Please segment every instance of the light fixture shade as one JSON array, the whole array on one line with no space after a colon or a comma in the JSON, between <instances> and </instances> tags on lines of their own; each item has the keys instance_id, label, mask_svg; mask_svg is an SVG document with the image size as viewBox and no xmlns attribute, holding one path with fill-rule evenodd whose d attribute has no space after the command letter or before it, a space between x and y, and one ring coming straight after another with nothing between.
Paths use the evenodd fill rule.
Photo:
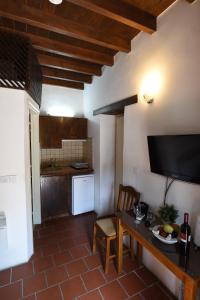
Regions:
<instances>
[{"instance_id":1,"label":"light fixture shade","mask_svg":"<svg viewBox=\"0 0 200 300\"><path fill-rule=\"evenodd\" d=\"M160 72L156 70L151 70L153 71L148 72L143 79L140 89L140 94L145 102L149 104L153 102L156 96L158 96L162 86L162 79L161 74Z\"/></svg>"},{"instance_id":2,"label":"light fixture shade","mask_svg":"<svg viewBox=\"0 0 200 300\"><path fill-rule=\"evenodd\" d=\"M149 94L144 94L143 97L144 101L149 104L152 103L153 103L154 99L153 97L148 95Z\"/></svg>"},{"instance_id":3,"label":"light fixture shade","mask_svg":"<svg viewBox=\"0 0 200 300\"><path fill-rule=\"evenodd\" d=\"M53 4L57 5L61 4L63 0L49 0L49 2L51 2Z\"/></svg>"}]
</instances>

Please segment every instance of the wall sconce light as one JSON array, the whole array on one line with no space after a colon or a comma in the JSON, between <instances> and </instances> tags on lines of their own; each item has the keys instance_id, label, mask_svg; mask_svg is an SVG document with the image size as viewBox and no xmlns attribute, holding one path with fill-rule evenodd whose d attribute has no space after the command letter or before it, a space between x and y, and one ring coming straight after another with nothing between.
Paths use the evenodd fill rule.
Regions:
<instances>
[{"instance_id":1,"label":"wall sconce light","mask_svg":"<svg viewBox=\"0 0 200 300\"><path fill-rule=\"evenodd\" d=\"M141 96L144 101L149 104L153 103L155 98L154 98L159 91L161 86L161 78L160 73L156 71L153 71L149 73L144 77L141 87Z\"/></svg>"},{"instance_id":2,"label":"wall sconce light","mask_svg":"<svg viewBox=\"0 0 200 300\"><path fill-rule=\"evenodd\" d=\"M51 2L53 4L57 5L61 4L63 0L49 0L49 2Z\"/></svg>"},{"instance_id":3,"label":"wall sconce light","mask_svg":"<svg viewBox=\"0 0 200 300\"><path fill-rule=\"evenodd\" d=\"M73 117L75 114L73 110L69 107L61 106L52 106L48 109L47 113L48 115L62 117Z\"/></svg>"},{"instance_id":4,"label":"wall sconce light","mask_svg":"<svg viewBox=\"0 0 200 300\"><path fill-rule=\"evenodd\" d=\"M153 103L154 100L155 99L147 94L144 94L143 97L144 101L149 104L152 103Z\"/></svg>"}]
</instances>

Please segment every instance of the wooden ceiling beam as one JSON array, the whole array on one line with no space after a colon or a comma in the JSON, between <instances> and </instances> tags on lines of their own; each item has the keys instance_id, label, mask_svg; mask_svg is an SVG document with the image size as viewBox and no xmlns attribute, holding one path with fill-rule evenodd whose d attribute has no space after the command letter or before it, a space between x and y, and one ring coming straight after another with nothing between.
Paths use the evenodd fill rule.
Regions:
<instances>
[{"instance_id":1,"label":"wooden ceiling beam","mask_svg":"<svg viewBox=\"0 0 200 300\"><path fill-rule=\"evenodd\" d=\"M35 49L43 50L46 52L52 53L65 56L73 57L85 60L86 61L92 62L104 65L112 66L114 62L114 60L113 56L98 52L97 51L79 47L80 46L72 45L68 43L61 42L44 37L39 36L34 34L12 30L5 27L1 27L0 30L5 30L11 32L16 32L30 38L33 45Z\"/></svg>"},{"instance_id":2,"label":"wooden ceiling beam","mask_svg":"<svg viewBox=\"0 0 200 300\"><path fill-rule=\"evenodd\" d=\"M84 73L91 75L101 76L102 72L101 70L101 66L87 62L82 61L71 58L57 57L52 56L45 54L38 53L37 55L40 65L50 67L54 67L60 69L71 70L79 72Z\"/></svg>"},{"instance_id":3,"label":"wooden ceiling beam","mask_svg":"<svg viewBox=\"0 0 200 300\"><path fill-rule=\"evenodd\" d=\"M84 84L80 82L76 82L63 80L56 79L44 77L42 79L42 83L45 84L60 86L65 87L77 89L82 90L84 90Z\"/></svg>"},{"instance_id":4,"label":"wooden ceiling beam","mask_svg":"<svg viewBox=\"0 0 200 300\"><path fill-rule=\"evenodd\" d=\"M124 3L121 1L119 5L119 0L69 0L67 1L99 14L114 20L131 27L148 33L152 33L156 31L156 17L148 12L142 10L135 6Z\"/></svg>"},{"instance_id":5,"label":"wooden ceiling beam","mask_svg":"<svg viewBox=\"0 0 200 300\"><path fill-rule=\"evenodd\" d=\"M45 13L41 10L22 4L18 5L17 1L9 0L8 2L0 1L0 15L23 23L47 30L53 31L53 32L76 38L96 44L102 46L119 51L129 52L131 49L131 44L130 40L123 39L117 36L113 36L107 35L96 30L95 28L86 26L77 22L66 19L58 16Z\"/></svg>"},{"instance_id":6,"label":"wooden ceiling beam","mask_svg":"<svg viewBox=\"0 0 200 300\"><path fill-rule=\"evenodd\" d=\"M88 84L92 83L92 76L90 75L64 70L53 68L46 67L42 67L42 73L44 77L48 77L56 79L69 80L81 82L90 83Z\"/></svg>"}]
</instances>

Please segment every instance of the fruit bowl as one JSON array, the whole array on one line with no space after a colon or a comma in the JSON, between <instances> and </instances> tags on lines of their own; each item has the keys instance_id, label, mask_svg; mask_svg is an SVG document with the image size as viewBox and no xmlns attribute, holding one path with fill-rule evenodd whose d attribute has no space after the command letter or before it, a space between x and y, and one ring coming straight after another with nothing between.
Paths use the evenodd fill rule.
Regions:
<instances>
[{"instance_id":1,"label":"fruit bowl","mask_svg":"<svg viewBox=\"0 0 200 300\"><path fill-rule=\"evenodd\" d=\"M174 244L178 242L178 239L176 237L172 237L172 234L170 233L165 232L165 236L161 235L162 232L164 232L164 226L162 225L157 225L153 227L152 232L155 237L161 241L167 244Z\"/></svg>"}]
</instances>

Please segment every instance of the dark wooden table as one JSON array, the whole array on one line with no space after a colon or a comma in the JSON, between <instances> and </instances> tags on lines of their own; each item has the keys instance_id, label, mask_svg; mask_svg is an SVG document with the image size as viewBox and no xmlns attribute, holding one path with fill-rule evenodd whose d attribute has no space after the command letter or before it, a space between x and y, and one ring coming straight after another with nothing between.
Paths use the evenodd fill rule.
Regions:
<instances>
[{"instance_id":1,"label":"dark wooden table","mask_svg":"<svg viewBox=\"0 0 200 300\"><path fill-rule=\"evenodd\" d=\"M117 243L118 252L117 259L118 273L121 273L122 269L123 253L122 249L123 245L123 231L126 230L137 242L137 258L142 262L142 255L143 247L149 251L153 255L177 277L184 283L184 300L197 300L197 289L200 282L200 251L196 251L192 245L190 249L190 254L188 259L186 259L179 254L178 244L169 245L165 244L157 239L148 228L145 227L144 222L142 222L139 224L135 223L135 217L129 213L125 212L121 212L117 214L117 230L118 228Z\"/></svg>"}]
</instances>

